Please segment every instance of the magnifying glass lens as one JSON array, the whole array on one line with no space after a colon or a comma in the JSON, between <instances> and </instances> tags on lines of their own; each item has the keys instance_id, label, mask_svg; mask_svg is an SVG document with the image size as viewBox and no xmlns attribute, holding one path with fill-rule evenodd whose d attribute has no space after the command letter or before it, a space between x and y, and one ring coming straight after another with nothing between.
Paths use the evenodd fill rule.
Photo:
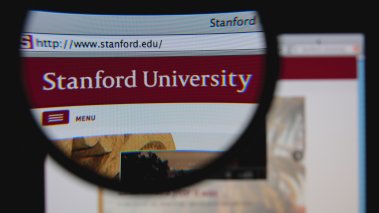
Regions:
<instances>
[{"instance_id":1,"label":"magnifying glass lens","mask_svg":"<svg viewBox=\"0 0 379 213\"><path fill-rule=\"evenodd\" d=\"M189 14L101 14L40 11L33 10L28 12L21 37L22 74L30 111L34 121L46 138L46 142L40 141L35 143L46 143L50 154L67 168L87 179L108 179L116 189L120 186L133 187L133 183L167 183L196 174L221 159L239 143L265 143L254 140L254 134L260 134L249 128L257 114L266 110L260 109L266 79L266 46L265 37L258 12L254 11Z\"/></svg>"}]
</instances>

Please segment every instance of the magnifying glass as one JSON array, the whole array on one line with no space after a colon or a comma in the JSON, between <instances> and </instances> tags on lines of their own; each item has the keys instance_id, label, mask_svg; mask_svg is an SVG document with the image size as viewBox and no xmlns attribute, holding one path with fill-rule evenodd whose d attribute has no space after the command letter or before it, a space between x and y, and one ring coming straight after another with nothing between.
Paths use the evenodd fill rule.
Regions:
<instances>
[{"instance_id":1,"label":"magnifying glass","mask_svg":"<svg viewBox=\"0 0 379 213\"><path fill-rule=\"evenodd\" d=\"M261 144L266 142L259 139L267 110L270 104L277 76L276 44L265 21L265 12L252 2L230 6L223 5L209 9L195 5L171 11L164 7L145 7L122 3L94 3L87 7L80 3L45 4L34 4L26 10L23 28L20 37L20 79L30 115L25 121L30 123L30 128L36 128L34 143L42 143L47 149L49 154L63 166L80 177L105 188L131 193L150 193L174 190L194 183L209 177L250 144Z\"/></svg>"}]
</instances>

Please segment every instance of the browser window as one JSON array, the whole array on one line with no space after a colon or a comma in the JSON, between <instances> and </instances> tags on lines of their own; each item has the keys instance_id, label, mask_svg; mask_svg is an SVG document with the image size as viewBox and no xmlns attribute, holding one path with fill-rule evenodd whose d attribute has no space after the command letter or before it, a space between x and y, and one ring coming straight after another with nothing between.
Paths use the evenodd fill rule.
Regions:
<instances>
[{"instance_id":1,"label":"browser window","mask_svg":"<svg viewBox=\"0 0 379 213\"><path fill-rule=\"evenodd\" d=\"M176 192L169 192L161 195L139 196L120 194L83 183L60 168L49 157L46 162L47 212L58 212L62 209L78 212L82 211L107 213L109 212L140 211L169 212L188 211L208 212L212 211L269 212L338 212L365 213L365 140L364 127L365 120L364 101L365 95L364 36L360 34L289 34L279 37L282 62L282 72L276 93L276 97L267 118L267 178L258 180L246 179L209 180Z\"/></svg>"},{"instance_id":2,"label":"browser window","mask_svg":"<svg viewBox=\"0 0 379 213\"><path fill-rule=\"evenodd\" d=\"M284 35L280 37L282 61L282 75L277 94L284 97L303 97L304 99L306 129L304 162L306 178L304 195L306 202L306 209L310 212L366 212L365 189L365 89L365 75L364 34L349 34L314 34Z\"/></svg>"}]
</instances>

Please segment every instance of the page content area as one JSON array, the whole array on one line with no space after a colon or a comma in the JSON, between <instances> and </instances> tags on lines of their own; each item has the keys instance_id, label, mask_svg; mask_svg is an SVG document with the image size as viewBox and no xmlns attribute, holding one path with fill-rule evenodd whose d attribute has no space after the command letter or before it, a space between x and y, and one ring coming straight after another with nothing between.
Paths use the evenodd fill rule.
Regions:
<instances>
[{"instance_id":1,"label":"page content area","mask_svg":"<svg viewBox=\"0 0 379 213\"><path fill-rule=\"evenodd\" d=\"M283 67L274 102L266 121L267 171L266 179L221 179L211 179L176 192L169 192L159 195L141 196L127 195L105 190L83 182L65 171L49 157L46 162L46 212L83 212L110 213L130 211L139 212L204 212L227 211L275 213L290 212L363 213L362 185L362 149L363 145L361 123L364 118L360 104L362 86L362 37L358 35L345 36L335 35L321 35L293 36L289 35L280 40L284 46L282 54ZM226 141L234 137L239 127L227 125L233 121L245 125L244 117L254 108L254 104L245 104L243 98L214 108L212 103L191 103L191 109L187 108L186 97L177 97L182 103L167 103L166 92L170 89L162 87L158 83L155 89L148 88L140 94L152 91L158 94L149 96L133 93L130 101L133 105L117 103L120 94L114 92L114 96L82 92L87 96L92 97L93 104L86 106L80 105L81 97L56 98L53 92L49 104L58 101L57 105L47 106L57 111L70 110L69 124L65 126L53 126L48 133L51 137L64 140L78 134L91 137L100 132L118 134L126 129L136 135L146 132L160 134L151 136L164 142L166 149L185 150L207 150L217 151L224 150L227 145ZM208 58L235 63L235 67L208 69L214 71L214 75L227 75L232 70L236 75L239 66L249 66L258 56L209 56L198 59L205 61L201 67L208 66ZM63 74L48 68L52 74L48 76L51 81L43 82L43 72L38 78L44 85L52 90L57 89L60 83L51 79ZM123 81L129 76L131 86L144 83L143 73L138 81L137 77L130 77L138 67L130 67ZM244 89L243 82L247 80L246 76L241 79L240 85L228 90L243 96L247 94L250 87ZM78 78L92 75L94 88L96 83L96 72L85 74L65 72L65 77L74 76ZM176 63L175 68L167 69L155 69L162 74L179 75L181 71ZM208 141L194 148L188 140L188 135L196 132L195 140ZM189 98L199 100L205 97L208 101L228 97L222 93L221 97L196 95ZM42 101L34 111L37 117L43 113L46 107ZM117 106L96 105L98 101L105 101L116 100ZM120 129L107 129L107 123L112 121L119 124ZM128 66L130 60L140 60L134 57L115 64ZM188 70L195 57L183 65L183 69ZM98 63L84 57L85 66ZM325 45L313 45L318 38L324 41ZM181 119L191 120L191 125L182 125ZM103 80L110 69L103 68ZM143 105L146 100L156 103L153 105ZM185 115L177 116L177 111L186 111ZM200 88L203 82L194 81ZM211 90L205 87L200 94ZM58 58L53 60L75 60ZM35 66L46 66L35 62ZM71 84L73 88L82 85ZM113 85L117 88L117 79ZM226 116L233 111L233 116ZM72 62L67 65L75 67ZM193 74L199 69L195 67ZM235 85L239 77L235 77ZM186 90L185 94L193 94ZM65 131L69 125L71 130ZM133 141L141 141L138 137ZM164 125L156 126L157 122ZM157 59L151 57L151 62ZM68 84L60 86L67 88ZM125 120L123 116L131 120Z\"/></svg>"}]
</instances>

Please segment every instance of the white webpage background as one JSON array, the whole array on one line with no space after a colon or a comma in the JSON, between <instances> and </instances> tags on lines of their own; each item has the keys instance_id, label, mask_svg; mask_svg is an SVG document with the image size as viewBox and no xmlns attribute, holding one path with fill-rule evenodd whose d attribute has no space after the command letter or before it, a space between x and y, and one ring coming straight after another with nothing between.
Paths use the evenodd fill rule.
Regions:
<instances>
[{"instance_id":1,"label":"white webpage background","mask_svg":"<svg viewBox=\"0 0 379 213\"><path fill-rule=\"evenodd\" d=\"M34 116L36 120L41 120L42 113L46 111L57 110L70 110L70 123L66 125L60 125L44 126L43 129L45 133L50 139L55 140L77 137L130 134L163 133L172 133L177 150L205 150L222 151L229 148L237 138L248 125L256 110L258 104L239 104L235 103L231 104L192 103L182 104L176 103L174 104L130 104L110 105L88 106L45 108L33 109ZM97 117L94 121L86 122L76 122L76 116L84 116L86 115L93 115Z\"/></svg>"},{"instance_id":2,"label":"white webpage background","mask_svg":"<svg viewBox=\"0 0 379 213\"><path fill-rule=\"evenodd\" d=\"M306 145L305 157L306 179L305 199L306 207L306 212L313 213L334 213L338 212L351 213L357 213L359 209L358 200L358 178L359 174L358 167L358 82L354 80L281 80L278 86L277 96L305 96Z\"/></svg>"},{"instance_id":3,"label":"white webpage background","mask_svg":"<svg viewBox=\"0 0 379 213\"><path fill-rule=\"evenodd\" d=\"M307 213L334 213L338 212L349 213L358 213L358 207L358 125L358 82L354 80L281 80L278 85L277 96L305 96L306 142L305 160L306 174L305 204ZM81 212L98 213L98 188L82 181L62 169L49 157L46 163L46 213Z\"/></svg>"}]
</instances>

